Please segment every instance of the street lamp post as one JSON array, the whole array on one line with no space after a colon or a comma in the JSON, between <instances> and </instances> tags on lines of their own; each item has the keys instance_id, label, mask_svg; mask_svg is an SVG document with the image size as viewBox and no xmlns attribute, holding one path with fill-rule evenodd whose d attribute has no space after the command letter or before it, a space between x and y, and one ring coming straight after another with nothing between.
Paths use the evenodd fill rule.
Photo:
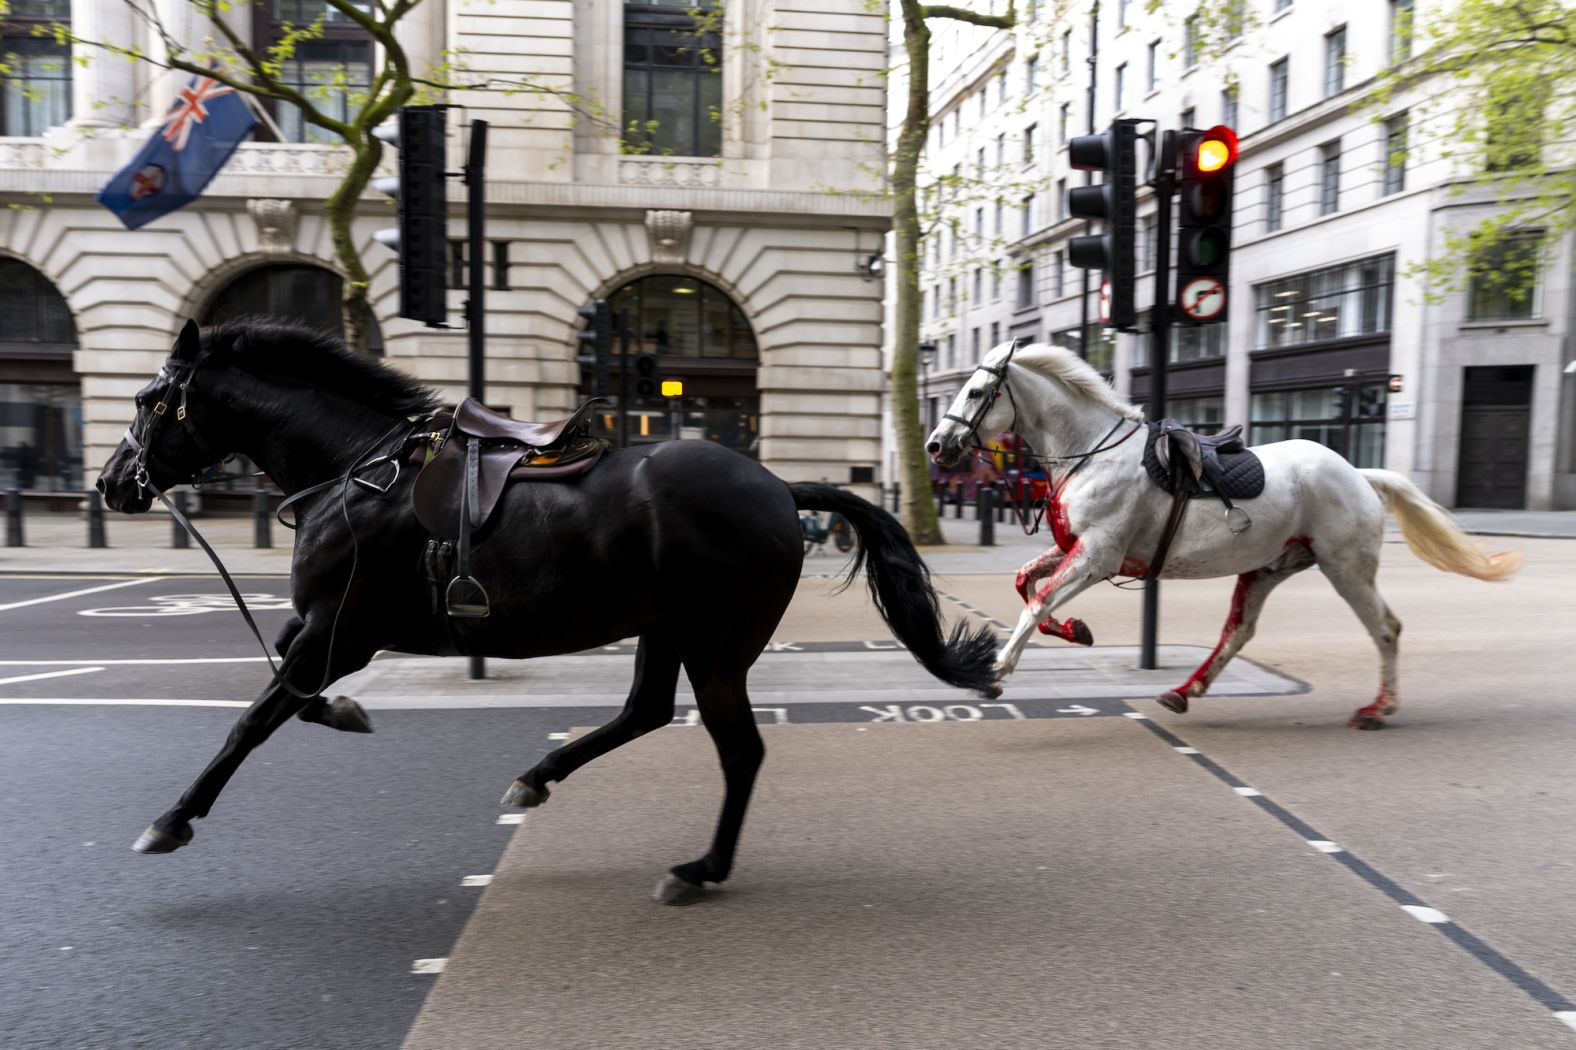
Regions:
<instances>
[{"instance_id":1,"label":"street lamp post","mask_svg":"<svg viewBox=\"0 0 1576 1050\"><path fill-rule=\"evenodd\" d=\"M935 426L928 390L928 370L939 349L937 342L927 340L919 343L917 349L921 375L920 393L925 421L925 430L927 437Z\"/></svg>"}]
</instances>

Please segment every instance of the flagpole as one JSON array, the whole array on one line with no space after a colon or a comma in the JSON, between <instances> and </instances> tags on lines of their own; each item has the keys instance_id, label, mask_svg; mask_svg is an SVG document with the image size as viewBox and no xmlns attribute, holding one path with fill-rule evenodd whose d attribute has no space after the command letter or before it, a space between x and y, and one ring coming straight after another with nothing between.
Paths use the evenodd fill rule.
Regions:
<instances>
[{"instance_id":1,"label":"flagpole","mask_svg":"<svg viewBox=\"0 0 1576 1050\"><path fill-rule=\"evenodd\" d=\"M283 132L277 123L258 98L246 92L237 92L242 95L248 106L253 112L267 127L279 142L287 141Z\"/></svg>"}]
</instances>

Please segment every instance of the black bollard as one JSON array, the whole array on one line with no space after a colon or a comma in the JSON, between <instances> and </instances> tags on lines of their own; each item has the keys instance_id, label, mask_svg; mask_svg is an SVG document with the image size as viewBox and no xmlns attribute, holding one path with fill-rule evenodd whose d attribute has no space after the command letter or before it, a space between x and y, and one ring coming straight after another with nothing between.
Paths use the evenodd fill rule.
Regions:
<instances>
[{"instance_id":1,"label":"black bollard","mask_svg":"<svg viewBox=\"0 0 1576 1050\"><path fill-rule=\"evenodd\" d=\"M8 547L25 547L23 523L22 498L20 488L14 484L7 489L6 498L6 534Z\"/></svg>"},{"instance_id":2,"label":"black bollard","mask_svg":"<svg viewBox=\"0 0 1576 1050\"><path fill-rule=\"evenodd\" d=\"M901 513L901 482L894 482L892 486L892 500L893 504L892 511L894 515Z\"/></svg>"},{"instance_id":3,"label":"black bollard","mask_svg":"<svg viewBox=\"0 0 1576 1050\"><path fill-rule=\"evenodd\" d=\"M88 544L90 548L104 548L108 546L105 532L104 509L101 495L96 489L87 492L87 507L86 511Z\"/></svg>"},{"instance_id":4,"label":"black bollard","mask_svg":"<svg viewBox=\"0 0 1576 1050\"><path fill-rule=\"evenodd\" d=\"M993 502L996 508L996 521L1000 523L1005 521L1006 508L1005 487L993 491L994 498Z\"/></svg>"},{"instance_id":5,"label":"black bollard","mask_svg":"<svg viewBox=\"0 0 1576 1050\"><path fill-rule=\"evenodd\" d=\"M272 548L268 492L260 481L255 488L253 502L254 528L254 547L260 549Z\"/></svg>"},{"instance_id":6,"label":"black bollard","mask_svg":"<svg viewBox=\"0 0 1576 1050\"><path fill-rule=\"evenodd\" d=\"M189 548L190 542L189 535L173 514L171 520L171 542L172 548L179 549ZM183 489L173 494L172 502L176 510L183 516L187 516L187 494Z\"/></svg>"},{"instance_id":7,"label":"black bollard","mask_svg":"<svg viewBox=\"0 0 1576 1050\"><path fill-rule=\"evenodd\" d=\"M979 545L984 546L995 546L994 535L994 529L995 519L991 511L994 500L994 492L991 488L982 486L978 491L977 504L979 527Z\"/></svg>"},{"instance_id":8,"label":"black bollard","mask_svg":"<svg viewBox=\"0 0 1576 1050\"><path fill-rule=\"evenodd\" d=\"M962 519L965 502L963 488L960 484L955 491L954 514L955 519Z\"/></svg>"}]
</instances>

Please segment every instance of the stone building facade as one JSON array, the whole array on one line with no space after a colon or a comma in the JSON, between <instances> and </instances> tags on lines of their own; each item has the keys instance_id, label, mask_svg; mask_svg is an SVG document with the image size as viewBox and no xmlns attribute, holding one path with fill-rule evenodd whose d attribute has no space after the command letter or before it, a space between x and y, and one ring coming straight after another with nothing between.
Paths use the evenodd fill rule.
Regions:
<instances>
[{"instance_id":1,"label":"stone building facade","mask_svg":"<svg viewBox=\"0 0 1576 1050\"><path fill-rule=\"evenodd\" d=\"M622 3L605 0L423 0L399 31L416 68L459 54L471 89L449 98L489 124L487 401L528 419L563 415L588 393L590 374L576 363L579 310L601 296L633 309L638 348L657 353L663 378L684 379L685 397L631 406L636 440L704 436L738 447L784 477L869 485L879 460L881 285L868 268L889 223L886 203L864 192L881 185L886 25L881 16L829 0L721 0L721 31L696 42L693 2ZM131 63L97 57L80 67L60 53L31 58L29 91L0 88L0 359L0 483L73 489L92 476L131 418L131 396L157 369L182 321L271 309L334 324L339 278L322 208L343 157L285 110L273 113L285 141L246 142L200 200L137 231L126 231L92 196L158 124L178 81ZM398 319L397 266L371 234L392 222L392 207L369 192L355 229L372 276L374 349L453 399L465 391L466 336ZM24 0L12 14L67 17L83 37L136 40L140 27L120 0ZM332 25L290 71L306 86L325 71L370 69L371 44L346 25ZM256 43L288 17L316 17L314 0L275 0L236 28ZM188 40L203 38L185 0L151 0ZM463 237L463 190L451 182L451 238ZM655 120L644 141L622 144L614 129ZM0 23L10 49L27 36L28 25ZM457 325L464 294L457 279L449 305ZM454 133L451 169L462 164L463 138ZM550 91L510 89L527 78ZM696 62L698 47L720 62Z\"/></svg>"},{"instance_id":2,"label":"stone building facade","mask_svg":"<svg viewBox=\"0 0 1576 1050\"><path fill-rule=\"evenodd\" d=\"M1518 250L1537 250L1539 263L1519 301L1472 283L1433 302L1410 270L1440 250L1446 230L1471 224L1506 202L1462 178L1481 158L1446 153L1451 137L1424 104L1449 86L1422 82L1376 106L1368 105L1383 70L1408 62L1415 25L1437 15L1450 0L1244 0L1246 30L1219 50L1193 47L1183 4L1106 0L1094 20L1090 0L1078 0L1055 22L1047 21L1057 4L1019 4L1026 21L1011 33L938 22L927 168L931 178L978 172L985 189L953 207L926 247L922 337L939 348L929 372L928 411L940 416L984 349L1013 336L1079 347L1083 317L1090 320L1087 354L1124 395L1147 404L1150 336L1117 334L1099 325L1096 270L1084 295L1084 272L1067 263L1067 240L1085 227L1066 213L1066 190L1086 181L1067 164L1067 138L1105 129L1114 117L1153 118L1161 128L1233 126L1239 137L1228 323L1174 331L1168 359L1168 415L1205 427L1241 421L1256 442L1303 436L1329 444L1358 464L1402 470L1448 507L1576 508L1576 238L1528 228ZM1140 188L1138 309L1150 305L1155 254L1154 199ZM1558 168L1562 137L1552 134L1542 161ZM893 78L894 110L904 84Z\"/></svg>"}]
</instances>

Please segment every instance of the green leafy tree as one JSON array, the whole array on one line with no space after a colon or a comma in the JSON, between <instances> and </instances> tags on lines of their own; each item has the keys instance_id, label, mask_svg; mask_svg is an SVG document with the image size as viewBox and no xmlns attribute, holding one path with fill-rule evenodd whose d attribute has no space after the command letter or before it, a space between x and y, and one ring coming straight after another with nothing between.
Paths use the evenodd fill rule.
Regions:
<instances>
[{"instance_id":1,"label":"green leafy tree","mask_svg":"<svg viewBox=\"0 0 1576 1050\"><path fill-rule=\"evenodd\" d=\"M1453 163L1451 192L1499 204L1490 214L1471 223L1446 229L1433 256L1410 269L1432 301L1471 282L1473 296L1513 303L1526 301L1544 254L1527 231L1542 231L1541 244L1551 244L1576 224L1576 166L1572 162L1570 134L1576 110L1576 11L1563 0L1457 0L1456 4L1430 8L1414 24L1408 7L1398 10L1391 41L1392 63L1366 105L1383 120L1399 99L1418 96L1408 115L1408 131L1391 142L1390 164L1437 159Z\"/></svg>"}]
</instances>

